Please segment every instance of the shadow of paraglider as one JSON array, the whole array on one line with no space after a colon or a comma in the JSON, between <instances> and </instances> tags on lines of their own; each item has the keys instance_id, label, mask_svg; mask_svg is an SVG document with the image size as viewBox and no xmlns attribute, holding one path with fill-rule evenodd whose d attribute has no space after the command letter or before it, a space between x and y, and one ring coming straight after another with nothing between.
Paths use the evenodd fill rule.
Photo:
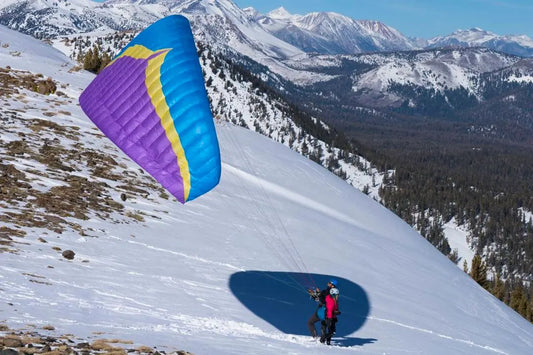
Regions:
<instances>
[{"instance_id":1,"label":"shadow of paraglider","mask_svg":"<svg viewBox=\"0 0 533 355\"><path fill-rule=\"evenodd\" d=\"M338 287L340 291L339 306L341 312L337 326L337 331L335 337L339 346L355 346L375 342L377 339L366 339L347 337L362 327L366 320L370 310L370 304L364 289L350 280L330 275L308 274L288 272L255 271L236 272L230 277L229 284L231 290L240 302L256 315L271 324L283 333L299 335L310 335L307 326L307 320L317 308L317 303L311 299L302 285L307 285L311 279L321 288L325 288L329 279L333 277L338 280ZM320 326L317 322L317 330L320 331Z\"/></svg>"}]
</instances>

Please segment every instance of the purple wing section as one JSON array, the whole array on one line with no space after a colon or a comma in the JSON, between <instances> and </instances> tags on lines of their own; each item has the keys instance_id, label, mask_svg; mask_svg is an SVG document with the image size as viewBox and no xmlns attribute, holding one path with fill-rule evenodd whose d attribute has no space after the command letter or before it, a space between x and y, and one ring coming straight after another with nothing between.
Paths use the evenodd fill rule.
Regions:
<instances>
[{"instance_id":1,"label":"purple wing section","mask_svg":"<svg viewBox=\"0 0 533 355\"><path fill-rule=\"evenodd\" d=\"M146 77L145 70L148 64L148 59L139 59L126 56L119 58L99 74L80 97L80 104L87 115L112 141L156 179L171 193L183 203L184 189L177 158L166 135L159 116L156 112L146 88ZM163 166L160 162L166 162Z\"/></svg>"}]
</instances>

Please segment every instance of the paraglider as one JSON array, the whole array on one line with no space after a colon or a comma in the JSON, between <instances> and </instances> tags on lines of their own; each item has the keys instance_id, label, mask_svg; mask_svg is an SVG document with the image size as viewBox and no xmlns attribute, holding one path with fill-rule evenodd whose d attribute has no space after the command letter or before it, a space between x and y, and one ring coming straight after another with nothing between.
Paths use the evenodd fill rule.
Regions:
<instances>
[{"instance_id":1,"label":"paraglider","mask_svg":"<svg viewBox=\"0 0 533 355\"><path fill-rule=\"evenodd\" d=\"M172 15L159 20L137 35L90 84L81 95L79 101L83 110L105 135L158 181L182 203L190 201L214 188L219 183L221 168L219 146L193 37L188 20L181 15Z\"/></svg>"}]
</instances>

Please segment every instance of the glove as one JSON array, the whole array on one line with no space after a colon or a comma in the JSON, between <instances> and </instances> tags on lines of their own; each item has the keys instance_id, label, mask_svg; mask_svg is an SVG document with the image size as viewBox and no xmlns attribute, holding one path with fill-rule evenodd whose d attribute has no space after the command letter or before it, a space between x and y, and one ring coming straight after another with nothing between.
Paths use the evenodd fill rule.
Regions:
<instances>
[{"instance_id":1,"label":"glove","mask_svg":"<svg viewBox=\"0 0 533 355\"><path fill-rule=\"evenodd\" d=\"M335 311L334 312L335 315L340 315L341 313L341 311L337 310Z\"/></svg>"},{"instance_id":2,"label":"glove","mask_svg":"<svg viewBox=\"0 0 533 355\"><path fill-rule=\"evenodd\" d=\"M319 297L318 293L317 293L314 291L310 289L307 290L307 291L310 296L310 298L317 302L319 301Z\"/></svg>"}]
</instances>

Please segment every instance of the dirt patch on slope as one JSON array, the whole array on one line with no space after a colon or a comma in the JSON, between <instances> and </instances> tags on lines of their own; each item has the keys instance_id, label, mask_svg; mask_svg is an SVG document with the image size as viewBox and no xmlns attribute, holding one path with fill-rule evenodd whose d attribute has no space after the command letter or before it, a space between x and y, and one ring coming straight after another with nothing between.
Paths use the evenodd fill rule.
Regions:
<instances>
[{"instance_id":1,"label":"dirt patch on slope","mask_svg":"<svg viewBox=\"0 0 533 355\"><path fill-rule=\"evenodd\" d=\"M16 94L20 92L20 88L24 88L45 95L56 93L57 85L51 78L44 78L42 74L35 74L30 72L11 69L9 66L4 68L0 68L0 96Z\"/></svg>"},{"instance_id":2,"label":"dirt patch on slope","mask_svg":"<svg viewBox=\"0 0 533 355\"><path fill-rule=\"evenodd\" d=\"M182 350L168 352L144 345L134 347L132 342L128 340L112 339L97 339L90 341L77 339L72 335L65 335L58 337L43 335L36 331L18 331L10 330L7 326L0 324L0 353L7 355L20 355L24 354L29 355L35 354L58 355L69 355L76 354L91 355L95 354L118 355L125 355L130 353L162 355L166 354L185 355L193 355L192 353ZM42 328L45 331L53 331L55 328L49 325Z\"/></svg>"}]
</instances>

